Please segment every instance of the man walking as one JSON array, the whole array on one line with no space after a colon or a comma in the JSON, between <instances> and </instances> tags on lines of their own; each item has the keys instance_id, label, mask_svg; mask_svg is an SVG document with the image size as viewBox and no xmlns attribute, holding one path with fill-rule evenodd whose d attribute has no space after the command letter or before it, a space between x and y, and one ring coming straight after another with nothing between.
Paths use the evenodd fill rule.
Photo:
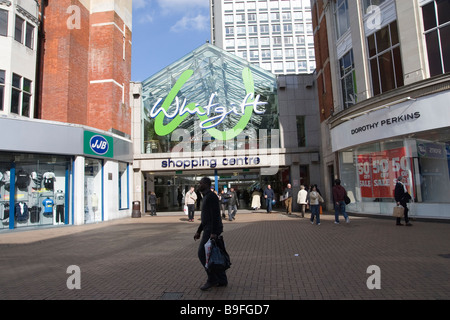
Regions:
<instances>
[{"instance_id":1,"label":"man walking","mask_svg":"<svg viewBox=\"0 0 450 320\"><path fill-rule=\"evenodd\" d=\"M406 226L412 226L412 225L409 221L408 213L409 211L407 204L411 198L410 194L407 191L405 186L402 181L404 177L400 176L397 178L397 182L395 187L394 192L395 201L397 202L397 206L400 205L404 208L404 217ZM399 216L396 220L396 225L402 226L401 225L401 219Z\"/></svg>"},{"instance_id":2,"label":"man walking","mask_svg":"<svg viewBox=\"0 0 450 320\"><path fill-rule=\"evenodd\" d=\"M268 185L266 189L264 191L264 197L266 200L266 207L267 213L271 213L272 211L272 202L274 198L274 193L272 189L271 190L271 185Z\"/></svg>"},{"instance_id":3,"label":"man walking","mask_svg":"<svg viewBox=\"0 0 450 320\"><path fill-rule=\"evenodd\" d=\"M228 211L229 221L231 221L235 219L235 215L236 215L239 204L239 200L235 191L233 187L231 187L229 192L228 193Z\"/></svg>"},{"instance_id":4,"label":"man walking","mask_svg":"<svg viewBox=\"0 0 450 320\"><path fill-rule=\"evenodd\" d=\"M345 201L344 199L347 193L344 187L341 186L341 182L340 179L336 179L335 184L332 189L335 211L335 224L339 224L339 214L342 213L347 223L349 223L350 222L348 216L346 212L346 206Z\"/></svg>"},{"instance_id":5,"label":"man walking","mask_svg":"<svg viewBox=\"0 0 450 320\"><path fill-rule=\"evenodd\" d=\"M292 211L292 199L293 193L292 195L292 190L291 183L290 185L288 182L287 187L284 191L283 196L284 194L284 198L286 209L286 213L289 215L291 215Z\"/></svg>"},{"instance_id":6,"label":"man walking","mask_svg":"<svg viewBox=\"0 0 450 320\"><path fill-rule=\"evenodd\" d=\"M203 230L203 235L200 242L198 250L198 257L207 274L207 281L200 289L204 291L216 286L226 286L228 282L225 271L219 272L210 270L205 268L206 260L206 254L204 246L209 239L216 239L223 231L223 226L220 212L219 199L211 190L211 180L205 176L199 183L199 190L203 196L201 214L201 223L197 231L194 236L194 240L200 239L200 236Z\"/></svg>"}]
</instances>

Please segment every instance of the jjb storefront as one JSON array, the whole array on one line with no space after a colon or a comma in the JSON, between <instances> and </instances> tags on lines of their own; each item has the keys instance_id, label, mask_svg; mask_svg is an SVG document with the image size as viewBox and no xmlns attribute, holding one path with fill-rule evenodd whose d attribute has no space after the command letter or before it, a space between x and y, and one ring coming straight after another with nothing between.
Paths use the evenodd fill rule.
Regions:
<instances>
[{"instance_id":1,"label":"jjb storefront","mask_svg":"<svg viewBox=\"0 0 450 320\"><path fill-rule=\"evenodd\" d=\"M16 118L1 118L0 123L0 132L4 138L0 144L0 229L35 228L52 225L81 224L105 221L130 216L130 204L132 148L130 140L112 133L78 125L47 121Z\"/></svg>"},{"instance_id":2,"label":"jjb storefront","mask_svg":"<svg viewBox=\"0 0 450 320\"><path fill-rule=\"evenodd\" d=\"M410 96L396 98L393 102L360 112L341 117L340 122L331 129L333 151L338 153L340 172L340 176L353 201L348 207L348 211L385 215L391 215L394 206L393 193L396 181L399 176L403 177L408 192L412 195L414 202L409 204L411 217L450 219L450 110L449 106L450 96L449 90L415 97L411 91Z\"/></svg>"}]
</instances>

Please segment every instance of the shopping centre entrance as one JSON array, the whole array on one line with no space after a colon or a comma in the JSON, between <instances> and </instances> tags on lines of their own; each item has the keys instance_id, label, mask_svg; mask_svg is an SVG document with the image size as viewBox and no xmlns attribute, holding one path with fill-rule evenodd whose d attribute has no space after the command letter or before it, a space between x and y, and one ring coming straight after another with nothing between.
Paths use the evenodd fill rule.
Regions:
<instances>
[{"instance_id":1,"label":"shopping centre entrance","mask_svg":"<svg viewBox=\"0 0 450 320\"><path fill-rule=\"evenodd\" d=\"M150 207L148 203L149 196L151 192L155 192L157 199L157 212L170 212L183 210L184 200L185 194L193 185L197 193L198 183L205 176L210 178L212 182L212 187L219 193L223 190L228 191L232 186L238 195L240 203L240 209L251 209L252 194L255 190L263 193L264 189L270 184L276 195L277 200L289 181L289 167L279 169L277 174L269 176L261 176L259 168L240 169L235 171L231 170L220 170L188 171L162 172L152 173L148 172L144 173L145 183L145 212L150 211ZM200 201L197 201L197 205L200 206ZM261 207L266 207L263 202ZM197 210L201 209L198 206Z\"/></svg>"}]
</instances>

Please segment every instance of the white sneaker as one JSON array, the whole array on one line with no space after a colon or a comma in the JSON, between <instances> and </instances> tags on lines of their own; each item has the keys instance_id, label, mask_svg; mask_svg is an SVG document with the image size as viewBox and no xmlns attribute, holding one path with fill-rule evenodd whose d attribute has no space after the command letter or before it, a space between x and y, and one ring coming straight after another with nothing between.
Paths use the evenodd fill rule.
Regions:
<instances>
[{"instance_id":1,"label":"white sneaker","mask_svg":"<svg viewBox=\"0 0 450 320\"><path fill-rule=\"evenodd\" d=\"M348 217L346 219L346 223L349 223L350 221Z\"/></svg>"},{"instance_id":2,"label":"white sneaker","mask_svg":"<svg viewBox=\"0 0 450 320\"><path fill-rule=\"evenodd\" d=\"M340 223L335 221L335 222L333 223L338 224Z\"/></svg>"}]
</instances>

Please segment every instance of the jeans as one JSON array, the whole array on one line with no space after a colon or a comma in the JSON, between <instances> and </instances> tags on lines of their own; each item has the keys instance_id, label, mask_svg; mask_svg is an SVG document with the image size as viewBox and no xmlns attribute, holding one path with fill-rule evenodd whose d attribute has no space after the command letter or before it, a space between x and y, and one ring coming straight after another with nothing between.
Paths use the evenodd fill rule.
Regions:
<instances>
[{"instance_id":1,"label":"jeans","mask_svg":"<svg viewBox=\"0 0 450 320\"><path fill-rule=\"evenodd\" d=\"M232 221L237 212L237 205L228 205L228 211L229 221Z\"/></svg>"},{"instance_id":2,"label":"jeans","mask_svg":"<svg viewBox=\"0 0 450 320\"><path fill-rule=\"evenodd\" d=\"M346 221L348 218L348 216L346 212L346 205L344 201L339 201L339 204L334 203L335 213L335 222L339 222L339 215L341 212Z\"/></svg>"},{"instance_id":3,"label":"jeans","mask_svg":"<svg viewBox=\"0 0 450 320\"><path fill-rule=\"evenodd\" d=\"M188 218L189 220L193 220L194 218L195 204L189 204L187 205L188 209Z\"/></svg>"},{"instance_id":4,"label":"jeans","mask_svg":"<svg viewBox=\"0 0 450 320\"><path fill-rule=\"evenodd\" d=\"M227 282L227 277L225 271L221 272L213 272L205 268L206 260L206 254L204 246L209 239L210 239L210 235L211 233L204 229L203 234L203 235L200 242L198 250L198 255L199 259L207 274L207 280L209 283L216 284L226 285L228 281Z\"/></svg>"},{"instance_id":5,"label":"jeans","mask_svg":"<svg viewBox=\"0 0 450 320\"><path fill-rule=\"evenodd\" d=\"M268 213L272 211L272 198L266 198L266 205L267 211Z\"/></svg>"},{"instance_id":6,"label":"jeans","mask_svg":"<svg viewBox=\"0 0 450 320\"><path fill-rule=\"evenodd\" d=\"M320 210L319 205L312 205L310 206L311 212L311 216L310 221L313 222L314 220L314 216L316 219L316 224L319 224L320 222Z\"/></svg>"}]
</instances>

